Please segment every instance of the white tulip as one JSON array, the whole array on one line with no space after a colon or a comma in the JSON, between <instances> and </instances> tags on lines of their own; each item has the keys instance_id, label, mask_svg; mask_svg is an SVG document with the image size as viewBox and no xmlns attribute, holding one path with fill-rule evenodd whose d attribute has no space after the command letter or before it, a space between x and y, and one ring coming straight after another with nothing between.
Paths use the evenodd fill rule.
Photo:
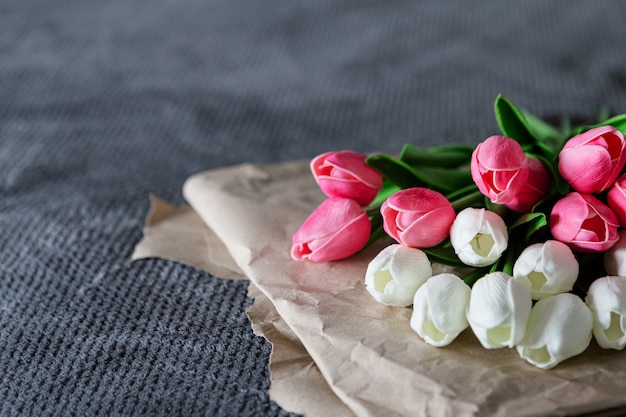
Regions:
<instances>
[{"instance_id":1,"label":"white tulip","mask_svg":"<svg viewBox=\"0 0 626 417\"><path fill-rule=\"evenodd\" d=\"M617 276L608 276L597 279L590 286L585 302L592 311L594 319L593 332L596 340L602 348L622 350L626 345L626 278Z\"/></svg>"},{"instance_id":2,"label":"white tulip","mask_svg":"<svg viewBox=\"0 0 626 417\"><path fill-rule=\"evenodd\" d=\"M484 347L488 349L506 347L512 348L523 339L532 305L532 301L528 290L518 281L503 272L493 272L479 279L472 287L470 301L467 316L470 325L474 333Z\"/></svg>"},{"instance_id":3,"label":"white tulip","mask_svg":"<svg viewBox=\"0 0 626 417\"><path fill-rule=\"evenodd\" d=\"M461 261L467 265L478 267L490 265L498 260L507 247L508 235L506 225L500 216L494 212L483 209L472 208L471 207L463 210L458 214L451 227L450 234L451 243L457 255Z\"/></svg>"},{"instance_id":4,"label":"white tulip","mask_svg":"<svg viewBox=\"0 0 626 417\"><path fill-rule=\"evenodd\" d=\"M525 337L517 347L519 355L533 365L545 369L550 369L565 360L581 353L587 348L592 337L593 318L591 311L579 297L570 293L563 293L544 298L538 301L532 309L527 326Z\"/></svg>"},{"instance_id":5,"label":"white tulip","mask_svg":"<svg viewBox=\"0 0 626 417\"><path fill-rule=\"evenodd\" d=\"M536 300L559 293L571 291L578 277L579 269L579 264L570 248L562 242L554 240L549 240L543 243L539 243L528 246L520 255L514 265L513 276L529 290L532 298Z\"/></svg>"},{"instance_id":6,"label":"white tulip","mask_svg":"<svg viewBox=\"0 0 626 417\"><path fill-rule=\"evenodd\" d=\"M410 325L428 344L439 347L449 345L468 325L465 312L470 298L470 288L456 274L444 273L432 277L416 291L413 307L413 311L410 321Z\"/></svg>"},{"instance_id":7,"label":"white tulip","mask_svg":"<svg viewBox=\"0 0 626 417\"><path fill-rule=\"evenodd\" d=\"M626 229L622 229L619 233L619 239L616 244L604 253L604 265L607 273L612 276L621 276L626 277Z\"/></svg>"},{"instance_id":8,"label":"white tulip","mask_svg":"<svg viewBox=\"0 0 626 417\"><path fill-rule=\"evenodd\" d=\"M418 288L432 276L432 267L427 255L419 249L411 248L398 244L393 244L382 250L369 264L366 271L365 279L366 289L377 301L390 306L410 306Z\"/></svg>"}]
</instances>

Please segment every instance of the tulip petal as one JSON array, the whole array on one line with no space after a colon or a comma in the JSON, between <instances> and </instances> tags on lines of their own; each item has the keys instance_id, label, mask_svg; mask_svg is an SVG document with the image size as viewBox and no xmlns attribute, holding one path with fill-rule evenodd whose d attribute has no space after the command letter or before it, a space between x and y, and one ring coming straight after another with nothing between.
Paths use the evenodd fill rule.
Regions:
<instances>
[{"instance_id":1,"label":"tulip petal","mask_svg":"<svg viewBox=\"0 0 626 417\"><path fill-rule=\"evenodd\" d=\"M437 347L445 346L452 342L468 325L465 313L470 297L470 288L458 277L447 272L434 276L418 289L415 295L410 325L427 343Z\"/></svg>"},{"instance_id":2,"label":"tulip petal","mask_svg":"<svg viewBox=\"0 0 626 417\"><path fill-rule=\"evenodd\" d=\"M482 209L470 208L463 209L457 216L450 229L450 240L455 252L461 261L468 265L477 267L491 265L499 258L506 248L508 243L508 234L506 229L506 225L500 216L493 212Z\"/></svg>"},{"instance_id":3,"label":"tulip petal","mask_svg":"<svg viewBox=\"0 0 626 417\"><path fill-rule=\"evenodd\" d=\"M365 206L371 202L382 187L382 175L365 163L366 155L351 151L340 151L336 152L328 152L320 155L313 159L310 164L311 171L322 192L330 197L348 198L354 200L361 206Z\"/></svg>"},{"instance_id":4,"label":"tulip petal","mask_svg":"<svg viewBox=\"0 0 626 417\"><path fill-rule=\"evenodd\" d=\"M584 221L589 216L589 208L585 201L579 193L570 193L555 203L551 212L550 219L550 223L551 231L555 238L563 242L568 242L575 239L581 228Z\"/></svg>"},{"instance_id":5,"label":"tulip petal","mask_svg":"<svg viewBox=\"0 0 626 417\"><path fill-rule=\"evenodd\" d=\"M344 198L328 198L315 209L293 236L293 244L302 243L322 238L332 234L345 225L347 220L345 219L353 219L366 214L357 203L352 200Z\"/></svg>"},{"instance_id":6,"label":"tulip petal","mask_svg":"<svg viewBox=\"0 0 626 417\"><path fill-rule=\"evenodd\" d=\"M623 133L609 125L591 129L568 140L559 154L558 168L562 175L577 191L585 193L600 193L612 185L623 168L626 161L626 155L624 151L625 145ZM585 168L585 175L580 175L580 167Z\"/></svg>"},{"instance_id":7,"label":"tulip petal","mask_svg":"<svg viewBox=\"0 0 626 417\"><path fill-rule=\"evenodd\" d=\"M444 206L433 210L425 214L411 224L404 230L399 235L402 241L408 246L425 248L435 246L440 243L448 237L451 225L455 218L455 214L454 209L450 206ZM431 227L424 227L428 225Z\"/></svg>"},{"instance_id":8,"label":"tulip petal","mask_svg":"<svg viewBox=\"0 0 626 417\"><path fill-rule=\"evenodd\" d=\"M495 272L486 275L477 281L472 288L467 317L473 331L483 346L488 349L504 347L512 347L520 341L524 336L527 321L530 314L532 303L529 292L522 284L505 273Z\"/></svg>"},{"instance_id":9,"label":"tulip petal","mask_svg":"<svg viewBox=\"0 0 626 417\"><path fill-rule=\"evenodd\" d=\"M540 243L531 245L525 248L516 261L514 267L514 276L519 279L518 277L527 277L532 271L536 270L541 259L543 250L542 251L543 245Z\"/></svg>"},{"instance_id":10,"label":"tulip petal","mask_svg":"<svg viewBox=\"0 0 626 417\"><path fill-rule=\"evenodd\" d=\"M518 142L513 139L503 136L491 136L477 146L471 156L470 169L472 178L479 190L493 202L499 204L506 204L514 199L527 181L529 175L527 163L528 159Z\"/></svg>"},{"instance_id":11,"label":"tulip petal","mask_svg":"<svg viewBox=\"0 0 626 417\"><path fill-rule=\"evenodd\" d=\"M527 325L526 333L522 342L517 345L519 355L533 365L545 369L550 369L565 360L581 353L586 349L590 342L592 335L593 320L591 311L580 298L570 293L563 293L544 298L538 301L532 309Z\"/></svg>"},{"instance_id":12,"label":"tulip petal","mask_svg":"<svg viewBox=\"0 0 626 417\"><path fill-rule=\"evenodd\" d=\"M507 321L510 313L509 298L507 294L507 276L503 273L491 273L480 279L473 285L469 308L469 313L473 319L474 323L485 328L494 328Z\"/></svg>"},{"instance_id":13,"label":"tulip petal","mask_svg":"<svg viewBox=\"0 0 626 417\"><path fill-rule=\"evenodd\" d=\"M614 246L604 253L604 265L606 270L609 275L626 276L626 229L622 229L619 233L617 242Z\"/></svg>"},{"instance_id":14,"label":"tulip petal","mask_svg":"<svg viewBox=\"0 0 626 417\"><path fill-rule=\"evenodd\" d=\"M339 229L320 246L314 249L308 259L314 262L323 262L342 259L354 254L365 246L370 236L370 224L368 216L364 212Z\"/></svg>"},{"instance_id":15,"label":"tulip petal","mask_svg":"<svg viewBox=\"0 0 626 417\"><path fill-rule=\"evenodd\" d=\"M477 156L483 166L489 170L514 170L520 168L526 164L526 158L520 144L516 141L508 137L495 135L488 138L477 146L476 151Z\"/></svg>"},{"instance_id":16,"label":"tulip petal","mask_svg":"<svg viewBox=\"0 0 626 417\"><path fill-rule=\"evenodd\" d=\"M560 154L560 158L558 166L561 174L577 191L585 193L593 193L601 190L598 184L604 184L611 174L612 162L610 156L605 148L600 146L586 146L583 152L579 149L574 148L568 149L564 149ZM585 167L585 175L580 175L580 171L581 167Z\"/></svg>"},{"instance_id":17,"label":"tulip petal","mask_svg":"<svg viewBox=\"0 0 626 417\"><path fill-rule=\"evenodd\" d=\"M430 261L425 253L418 249L397 245L399 246L395 249L393 261L390 266L391 272L395 279L402 285L413 287L423 284L426 280L432 276L432 269Z\"/></svg>"},{"instance_id":18,"label":"tulip petal","mask_svg":"<svg viewBox=\"0 0 626 417\"><path fill-rule=\"evenodd\" d=\"M335 152L327 158L327 163L357 179L370 187L378 189L382 188L382 177L377 171L367 165L365 162L366 155L350 151Z\"/></svg>"},{"instance_id":19,"label":"tulip petal","mask_svg":"<svg viewBox=\"0 0 626 417\"><path fill-rule=\"evenodd\" d=\"M607 196L607 200L608 204L611 209L615 214L618 219L621 226L626 228L626 174L618 178L616 182L612 185L608 192Z\"/></svg>"},{"instance_id":20,"label":"tulip petal","mask_svg":"<svg viewBox=\"0 0 626 417\"><path fill-rule=\"evenodd\" d=\"M422 251L412 248L408 248L398 244L393 244L383 249L368 265L365 276L366 289L376 300L386 305L395 306L411 306L416 290L433 275L429 259Z\"/></svg>"},{"instance_id":21,"label":"tulip petal","mask_svg":"<svg viewBox=\"0 0 626 417\"><path fill-rule=\"evenodd\" d=\"M455 212L451 204L442 194L426 188L417 187L400 190L388 198L381 206L381 212L383 220L383 228L387 234L403 245L418 248L432 247L443 241L448 235L449 229L455 216Z\"/></svg>"},{"instance_id":22,"label":"tulip petal","mask_svg":"<svg viewBox=\"0 0 626 417\"><path fill-rule=\"evenodd\" d=\"M556 291L571 291L579 273L579 265L574 255L569 247L561 242L553 240L544 242L543 247L541 260L542 264L542 269L545 276L550 278L546 284L544 290L554 293Z\"/></svg>"},{"instance_id":23,"label":"tulip petal","mask_svg":"<svg viewBox=\"0 0 626 417\"><path fill-rule=\"evenodd\" d=\"M626 278L617 276L607 276L595 280L590 287L585 302L593 313L594 322L593 331L596 340L600 346L606 349L613 349L622 350L626 345Z\"/></svg>"},{"instance_id":24,"label":"tulip petal","mask_svg":"<svg viewBox=\"0 0 626 417\"><path fill-rule=\"evenodd\" d=\"M402 307L411 305L413 301L416 290L415 288L411 288L400 285L397 281L393 280L386 285L384 293L382 293L379 301L384 304L390 306L398 306Z\"/></svg>"}]
</instances>

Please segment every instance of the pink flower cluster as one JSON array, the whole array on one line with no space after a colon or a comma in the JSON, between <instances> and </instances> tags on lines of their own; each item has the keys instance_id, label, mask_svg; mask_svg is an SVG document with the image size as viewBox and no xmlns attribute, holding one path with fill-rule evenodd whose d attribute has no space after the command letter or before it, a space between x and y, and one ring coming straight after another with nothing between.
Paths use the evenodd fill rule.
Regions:
<instances>
[{"instance_id":1,"label":"pink flower cluster","mask_svg":"<svg viewBox=\"0 0 626 417\"><path fill-rule=\"evenodd\" d=\"M550 217L551 231L555 238L566 243L579 252L603 252L612 247L619 240L618 227L626 225L626 194L623 187L626 177L620 175L626 162L626 147L623 133L611 126L603 126L589 130L570 139L564 146L559 155L558 169L561 174L576 191L569 194L555 204ZM604 199L600 193L609 190Z\"/></svg>"},{"instance_id":2,"label":"pink flower cluster","mask_svg":"<svg viewBox=\"0 0 626 417\"><path fill-rule=\"evenodd\" d=\"M472 153L470 167L472 179L479 191L493 202L520 214L530 212L540 201L557 195L553 174L561 176L569 185L572 191L561 197L554 203L549 216L550 232L555 239L567 244L575 252L605 252L619 240L619 227L626 227L626 174L621 175L626 163L626 142L622 133L612 126L602 126L590 129L569 139L558 153L558 164L549 167L532 155L527 155L518 141L505 136L491 136L477 146ZM366 155L351 151L327 152L313 159L310 164L313 175L322 192L329 197L305 221L293 236L291 254L294 259L321 262L341 259L356 253L366 245L371 235L372 225L365 209L376 197L383 185L381 173L367 164ZM450 235L450 228L456 217L452 204L440 193L427 188L404 188L389 197L380 208L384 231L403 246L415 248L430 248L443 242Z\"/></svg>"},{"instance_id":3,"label":"pink flower cluster","mask_svg":"<svg viewBox=\"0 0 626 417\"><path fill-rule=\"evenodd\" d=\"M321 190L329 198L311 213L292 238L291 257L296 260L307 260L318 262L337 260L350 256L364 247L369 239L371 228L370 221L363 207L372 202L382 187L382 175L365 163L366 155L350 151L327 152L314 158L310 164L312 173Z\"/></svg>"},{"instance_id":4,"label":"pink flower cluster","mask_svg":"<svg viewBox=\"0 0 626 417\"><path fill-rule=\"evenodd\" d=\"M382 186L382 175L365 163L365 155L350 151L339 151L322 154L311 161L311 171L320 188L329 198L312 212L292 237L291 257L296 260L308 260L316 262L332 261L345 258L356 253L366 245L371 233L371 223L363 207L371 203ZM452 223L456 216L451 203L441 194L426 188L415 187L398 191L386 200L380 208L385 232L404 246L415 248L423 248L436 246L448 237Z\"/></svg>"},{"instance_id":5,"label":"pink flower cluster","mask_svg":"<svg viewBox=\"0 0 626 417\"><path fill-rule=\"evenodd\" d=\"M626 227L626 174L618 178L626 162L626 146L623 134L612 126L601 126L572 137L565 144L558 155L558 172L569 184L573 190L555 203L550 215L550 230L555 239L562 241L578 252L604 252L617 243L619 226ZM481 192L493 202L522 213L531 210L534 205L550 194L552 179L548 170L539 160L526 155L517 141L503 136L493 136L480 143L472 155L471 166L472 178Z\"/></svg>"},{"instance_id":6,"label":"pink flower cluster","mask_svg":"<svg viewBox=\"0 0 626 417\"><path fill-rule=\"evenodd\" d=\"M370 221L363 207L372 202L382 187L382 175L365 163L366 155L350 151L326 152L313 159L310 164L313 175L320 188L329 198L313 211L293 236L291 254L293 259L320 262L342 259L356 253L365 246L369 239L371 231ZM416 248L423 248L435 246L445 240L456 215L451 203L441 194L426 188L416 188L402 189L387 199L380 208L385 232L404 246Z\"/></svg>"}]
</instances>

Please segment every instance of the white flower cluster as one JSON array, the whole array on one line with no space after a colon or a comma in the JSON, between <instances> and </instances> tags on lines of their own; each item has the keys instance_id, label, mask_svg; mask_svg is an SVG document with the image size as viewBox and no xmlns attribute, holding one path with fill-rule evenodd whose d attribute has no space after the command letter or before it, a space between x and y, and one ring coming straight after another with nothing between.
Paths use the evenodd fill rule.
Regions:
<instances>
[{"instance_id":1,"label":"white flower cluster","mask_svg":"<svg viewBox=\"0 0 626 417\"><path fill-rule=\"evenodd\" d=\"M622 350L626 345L626 282L625 271L618 271L610 265L626 265L626 244L605 253L605 263L608 272L616 275L599 278L592 283L584 301L570 292L578 276L579 265L570 248L561 242L551 240L527 247L515 262L512 276L501 272L491 272L476 281L471 289L460 277L451 273L433 274L430 261L423 251L395 244L384 249L368 266L365 281L367 290L377 301L390 306L414 306L409 326L430 345L441 347L449 344L469 326L482 345L488 349L507 347L516 349L521 357L537 367L548 369L565 360L581 353L587 348L593 335L602 348ZM457 217L451 229L450 237L452 245L462 261L471 266L482 266L492 264L506 248L508 238L505 224L499 216L483 209L465 209Z\"/></svg>"}]
</instances>

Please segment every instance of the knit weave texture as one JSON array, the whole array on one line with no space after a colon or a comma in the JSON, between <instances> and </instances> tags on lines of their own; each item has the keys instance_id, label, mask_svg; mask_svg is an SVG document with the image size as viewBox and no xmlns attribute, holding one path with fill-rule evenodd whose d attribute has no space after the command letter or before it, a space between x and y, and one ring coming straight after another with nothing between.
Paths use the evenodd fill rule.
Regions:
<instances>
[{"instance_id":1,"label":"knit weave texture","mask_svg":"<svg viewBox=\"0 0 626 417\"><path fill-rule=\"evenodd\" d=\"M440 2L345 0L129 0L81 1L7 0L0 3L0 416L288 416L268 397L270 344L253 333L244 311L253 302L246 297L247 283L225 280L187 266L159 259L129 261L134 245L140 240L150 192L174 204L184 204L180 189L185 179L196 172L244 162L267 163L309 158L328 150L351 149L363 152L398 152L406 141L426 147L446 143L477 143L497 131L491 104L499 92L536 114L558 122L561 115L592 121L603 105L615 113L626 113L626 2L617 1Z\"/></svg>"}]
</instances>

